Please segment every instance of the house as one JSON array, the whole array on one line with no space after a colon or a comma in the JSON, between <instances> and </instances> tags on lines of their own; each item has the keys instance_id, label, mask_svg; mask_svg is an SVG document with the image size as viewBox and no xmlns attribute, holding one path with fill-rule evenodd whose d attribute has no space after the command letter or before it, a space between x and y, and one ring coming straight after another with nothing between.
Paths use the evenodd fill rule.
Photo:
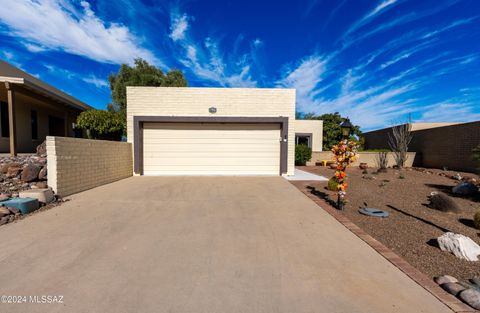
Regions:
<instances>
[{"instance_id":1,"label":"house","mask_svg":"<svg viewBox=\"0 0 480 313\"><path fill-rule=\"evenodd\" d=\"M480 144L480 121L464 123L411 123L412 139L407 150L417 152L412 166L417 166L433 168L447 168L453 170L465 171L472 172L476 171L479 165L472 157L472 150ZM382 149L389 148L389 134L392 134L392 127L382 129L364 133L365 143L365 149Z\"/></svg>"},{"instance_id":2,"label":"house","mask_svg":"<svg viewBox=\"0 0 480 313\"><path fill-rule=\"evenodd\" d=\"M294 89L267 88L227 88L127 87L127 141L133 143L134 173L141 175L293 175L295 142L300 141L305 142L313 148L321 147L321 121L311 122L295 120L295 109L296 97Z\"/></svg>"},{"instance_id":3,"label":"house","mask_svg":"<svg viewBox=\"0 0 480 313\"><path fill-rule=\"evenodd\" d=\"M92 107L46 83L12 65L0 60L0 153L8 152L13 156L20 152L28 153L35 151L36 146L43 142L47 135L68 137L81 136L78 131L74 129L74 124L79 113Z\"/></svg>"}]
</instances>

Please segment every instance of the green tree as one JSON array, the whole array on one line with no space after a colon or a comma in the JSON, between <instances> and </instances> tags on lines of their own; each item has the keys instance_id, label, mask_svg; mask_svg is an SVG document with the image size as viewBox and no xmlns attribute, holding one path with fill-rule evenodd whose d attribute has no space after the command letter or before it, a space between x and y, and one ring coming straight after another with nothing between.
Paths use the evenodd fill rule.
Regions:
<instances>
[{"instance_id":1,"label":"green tree","mask_svg":"<svg viewBox=\"0 0 480 313\"><path fill-rule=\"evenodd\" d=\"M133 67L126 64L122 64L117 74L112 73L109 78L112 102L108 107L108 111L118 111L124 116L126 116L126 86L152 86L157 87L161 86L168 87L187 87L187 82L182 72L178 70L171 70L165 75L162 70L150 64L146 61L142 59L135 59Z\"/></svg>"},{"instance_id":2,"label":"green tree","mask_svg":"<svg viewBox=\"0 0 480 313\"><path fill-rule=\"evenodd\" d=\"M77 119L77 127L86 131L87 137L91 139L120 140L123 134L125 122L123 116L119 112L115 112L100 110L86 110L88 111L81 112Z\"/></svg>"},{"instance_id":3,"label":"green tree","mask_svg":"<svg viewBox=\"0 0 480 313\"><path fill-rule=\"evenodd\" d=\"M303 115L303 119L312 120L323 120L323 150L331 150L332 146L338 143L338 141L342 139L342 135L340 125L347 118L341 116L338 112L330 113L318 115L312 113L308 113ZM359 126L355 125L352 131L354 139L359 141L360 146L362 142L362 133ZM358 149L361 150L361 145Z\"/></svg>"}]
</instances>

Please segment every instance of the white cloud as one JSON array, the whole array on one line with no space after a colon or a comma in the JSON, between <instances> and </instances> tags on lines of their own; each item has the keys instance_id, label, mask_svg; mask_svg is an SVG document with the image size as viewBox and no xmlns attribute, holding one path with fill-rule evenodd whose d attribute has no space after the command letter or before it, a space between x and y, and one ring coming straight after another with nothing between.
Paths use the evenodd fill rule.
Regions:
<instances>
[{"instance_id":1,"label":"white cloud","mask_svg":"<svg viewBox=\"0 0 480 313\"><path fill-rule=\"evenodd\" d=\"M0 22L8 27L8 34L19 38L29 49L37 52L41 49L58 50L86 57L101 62L117 64L124 63L131 63L134 58L140 57L160 66L162 62L150 51L142 47L142 40L130 32L125 25L114 23L107 23L96 16L90 7L89 3L85 1L80 2L82 9L78 9L66 0L55 0L41 1L25 0L23 1L2 1L2 8L0 12Z\"/></svg>"},{"instance_id":2,"label":"white cloud","mask_svg":"<svg viewBox=\"0 0 480 313\"><path fill-rule=\"evenodd\" d=\"M109 83L105 80L103 79L101 79L92 74L88 75L90 76L80 78L85 82L94 85L98 88L107 88L109 87Z\"/></svg>"},{"instance_id":3,"label":"white cloud","mask_svg":"<svg viewBox=\"0 0 480 313\"><path fill-rule=\"evenodd\" d=\"M253 41L249 52L239 55L235 52L226 56L221 50L219 42L213 38L207 37L201 41L194 41L188 33L188 20L192 18L186 14L179 14L176 9L171 15L171 28L172 32L170 37L175 44L173 49L178 48L180 57L178 61L197 77L203 80L209 81L224 87L257 87L257 81L252 78L251 72L252 64L254 64L254 56L255 50L263 42L258 38Z\"/></svg>"},{"instance_id":4,"label":"white cloud","mask_svg":"<svg viewBox=\"0 0 480 313\"><path fill-rule=\"evenodd\" d=\"M185 34L187 30L189 25L188 22L188 16L185 14L181 15L172 15L171 18L171 24L170 31L171 29L170 37L173 41L177 41L180 40L185 39Z\"/></svg>"},{"instance_id":5,"label":"white cloud","mask_svg":"<svg viewBox=\"0 0 480 313\"><path fill-rule=\"evenodd\" d=\"M81 74L57 67L53 65L47 64L43 64L43 65L48 71L49 72L57 76L61 76L68 79L73 79L80 80L86 83L93 85L98 88L108 88L109 84L106 80L98 78L94 74L90 74L86 76L81 75Z\"/></svg>"},{"instance_id":6,"label":"white cloud","mask_svg":"<svg viewBox=\"0 0 480 313\"><path fill-rule=\"evenodd\" d=\"M326 66L327 64L327 58L318 54L314 54L301 60L295 68L285 68L282 74L282 78L276 82L277 87L291 88L295 88L297 95L297 110L305 112L310 112L309 109L312 109L315 103L315 97L321 87L319 85L323 78L327 70Z\"/></svg>"}]
</instances>

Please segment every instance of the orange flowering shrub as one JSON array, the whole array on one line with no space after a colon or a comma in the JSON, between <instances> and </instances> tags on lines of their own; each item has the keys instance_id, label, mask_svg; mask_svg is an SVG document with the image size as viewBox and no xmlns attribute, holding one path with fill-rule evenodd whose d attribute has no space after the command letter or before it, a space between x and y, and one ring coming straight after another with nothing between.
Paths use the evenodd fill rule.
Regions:
<instances>
[{"instance_id":1,"label":"orange flowering shrub","mask_svg":"<svg viewBox=\"0 0 480 313\"><path fill-rule=\"evenodd\" d=\"M348 166L356 160L358 156L357 149L357 144L355 141L347 140L341 140L339 144L332 146L332 151L334 155L334 159L337 164L337 169L334 178L338 183L337 190L341 192L345 192L348 186L346 179L347 175L345 171Z\"/></svg>"}]
</instances>

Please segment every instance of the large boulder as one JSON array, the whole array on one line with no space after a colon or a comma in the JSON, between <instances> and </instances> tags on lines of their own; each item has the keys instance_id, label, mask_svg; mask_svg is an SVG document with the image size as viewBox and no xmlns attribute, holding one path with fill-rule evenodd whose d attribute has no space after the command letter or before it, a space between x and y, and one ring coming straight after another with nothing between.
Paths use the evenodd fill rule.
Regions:
<instances>
[{"instance_id":1,"label":"large boulder","mask_svg":"<svg viewBox=\"0 0 480 313\"><path fill-rule=\"evenodd\" d=\"M476 243L470 238L466 236L459 234L455 234L451 232L448 232L437 238L439 246L442 251L447 251L455 255L456 257L470 261L478 261L478 255L480 255L480 246Z\"/></svg>"},{"instance_id":2,"label":"large boulder","mask_svg":"<svg viewBox=\"0 0 480 313\"><path fill-rule=\"evenodd\" d=\"M0 217L1 217L11 214L11 212L5 207L0 207Z\"/></svg>"},{"instance_id":3,"label":"large boulder","mask_svg":"<svg viewBox=\"0 0 480 313\"><path fill-rule=\"evenodd\" d=\"M457 212L461 211L461 209L459 205L451 198L447 195L442 193L432 192L429 198L430 204L429 202L429 207L436 210L444 212Z\"/></svg>"},{"instance_id":4,"label":"large boulder","mask_svg":"<svg viewBox=\"0 0 480 313\"><path fill-rule=\"evenodd\" d=\"M47 168L45 165L40 171L38 175L38 179L41 180L46 180L47 178Z\"/></svg>"},{"instance_id":5,"label":"large boulder","mask_svg":"<svg viewBox=\"0 0 480 313\"><path fill-rule=\"evenodd\" d=\"M36 180L37 180L41 167L37 165L33 164L28 164L28 165L24 167L23 172L22 170L21 180L25 182L30 182Z\"/></svg>"},{"instance_id":6,"label":"large boulder","mask_svg":"<svg viewBox=\"0 0 480 313\"><path fill-rule=\"evenodd\" d=\"M446 283L441 285L441 287L446 291L455 296L456 296L462 291L466 289L466 288L458 283Z\"/></svg>"},{"instance_id":7,"label":"large boulder","mask_svg":"<svg viewBox=\"0 0 480 313\"><path fill-rule=\"evenodd\" d=\"M452 193L456 195L467 196L476 194L478 191L478 187L473 184L474 183L468 182L460 182L460 183L452 188Z\"/></svg>"},{"instance_id":8,"label":"large boulder","mask_svg":"<svg viewBox=\"0 0 480 313\"><path fill-rule=\"evenodd\" d=\"M37 146L36 151L37 155L42 156L42 155L46 155L47 154L46 147L46 141L44 141L39 145Z\"/></svg>"},{"instance_id":9,"label":"large boulder","mask_svg":"<svg viewBox=\"0 0 480 313\"><path fill-rule=\"evenodd\" d=\"M466 303L472 307L478 310L480 310L480 292L474 289L467 289L461 292L460 291L459 297Z\"/></svg>"},{"instance_id":10,"label":"large boulder","mask_svg":"<svg viewBox=\"0 0 480 313\"><path fill-rule=\"evenodd\" d=\"M442 275L444 276L435 277L434 280L436 283L440 285L448 283L456 283L460 282L454 277L449 275Z\"/></svg>"}]
</instances>

